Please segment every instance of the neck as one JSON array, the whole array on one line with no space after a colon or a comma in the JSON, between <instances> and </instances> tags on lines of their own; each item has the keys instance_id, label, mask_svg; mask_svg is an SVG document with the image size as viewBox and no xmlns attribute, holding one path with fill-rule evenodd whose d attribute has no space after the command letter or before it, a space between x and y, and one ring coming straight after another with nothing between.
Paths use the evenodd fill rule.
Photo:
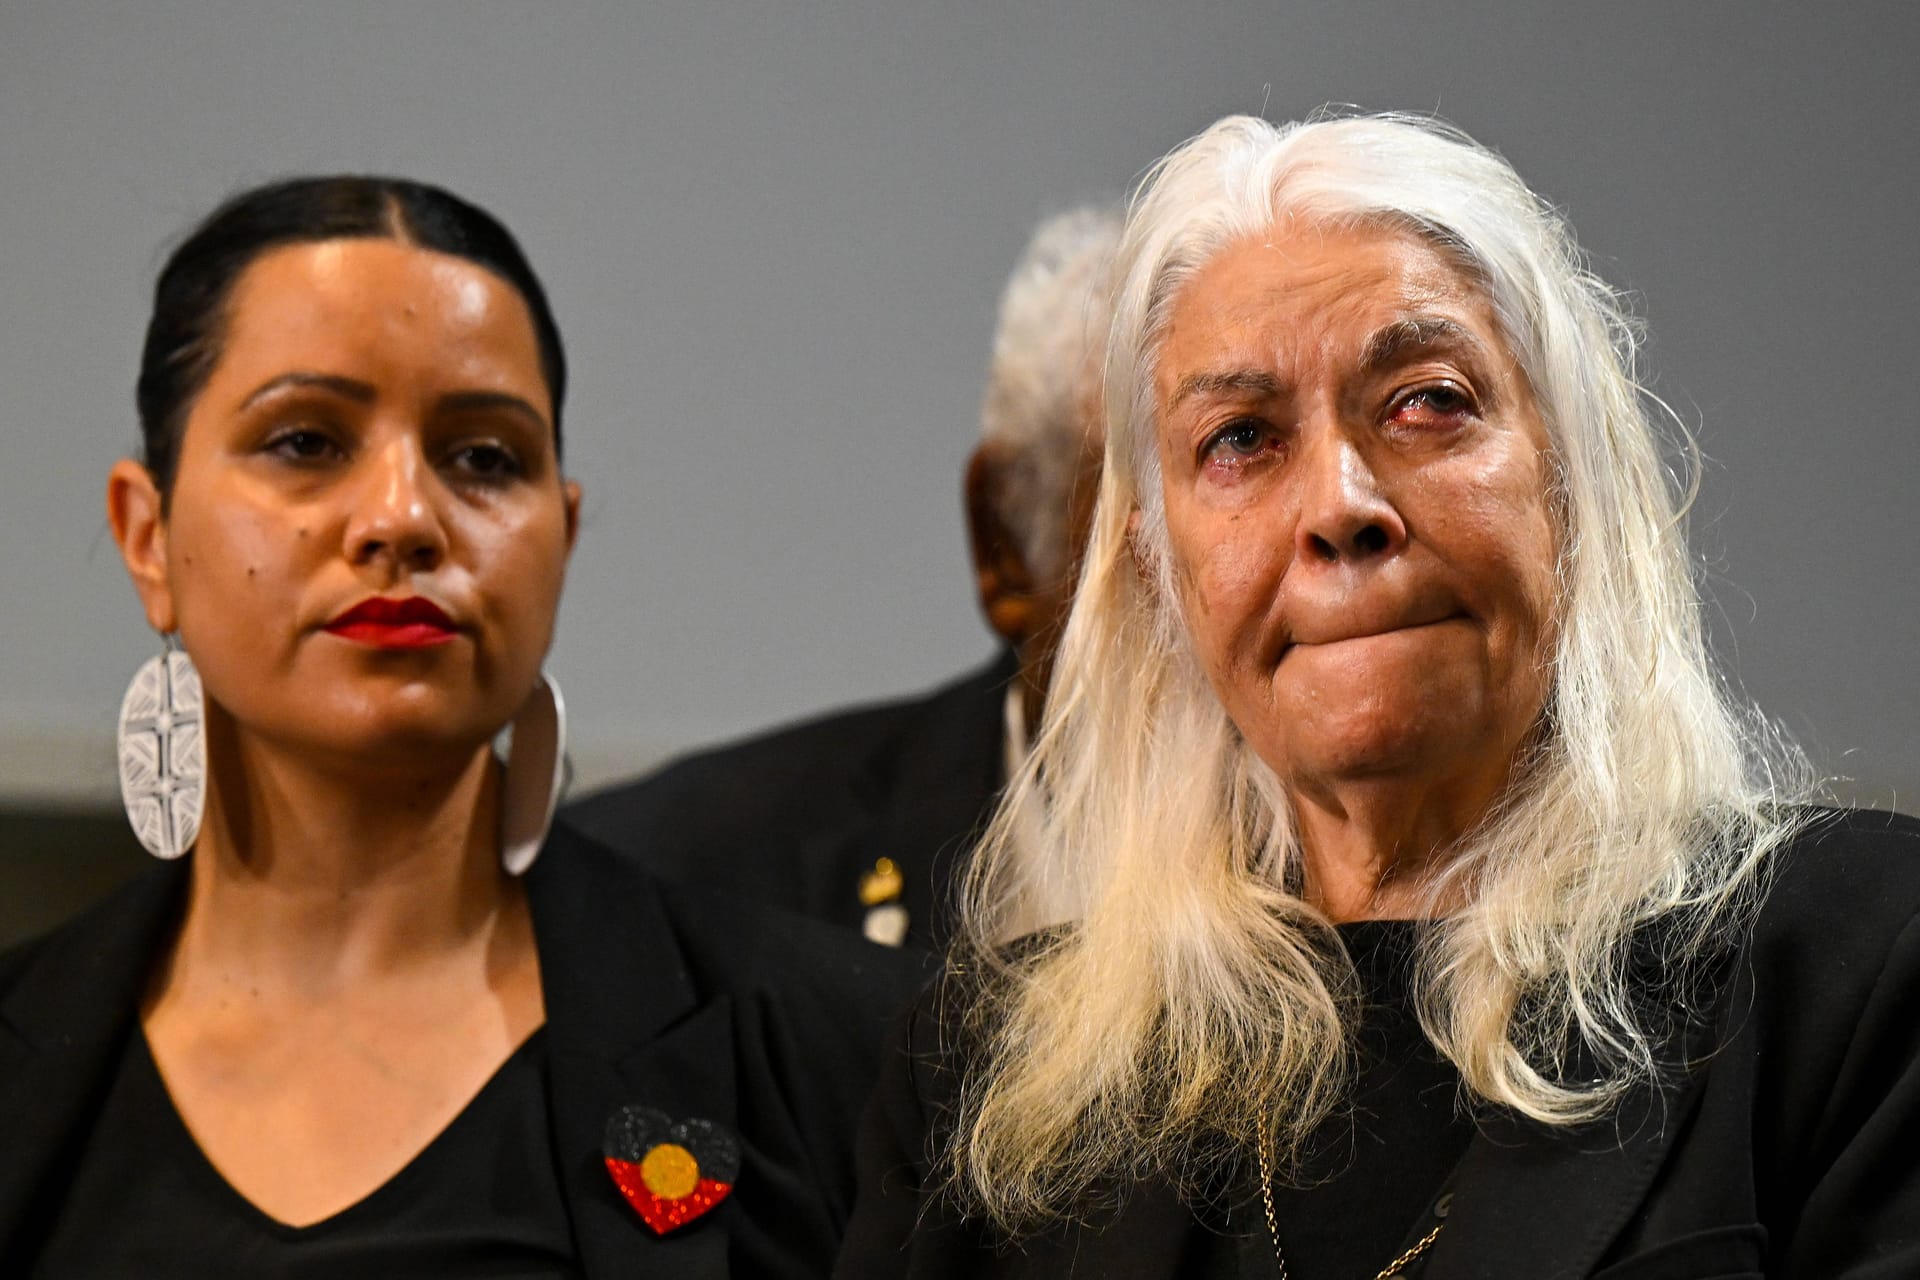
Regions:
<instances>
[{"instance_id":1,"label":"neck","mask_svg":"<svg viewBox=\"0 0 1920 1280\"><path fill-rule=\"evenodd\" d=\"M524 896L499 867L497 848L498 771L484 745L462 756L378 773L316 767L309 755L213 732L208 742L211 771L202 828L193 852L192 885L175 957L210 961L224 972L288 984L314 994L498 941L503 923L512 931L525 922Z\"/></svg>"},{"instance_id":2,"label":"neck","mask_svg":"<svg viewBox=\"0 0 1920 1280\"><path fill-rule=\"evenodd\" d=\"M1291 789L1303 853L1309 900L1335 922L1420 917L1455 909L1459 903L1432 901L1431 884L1459 841L1491 804L1494 792L1448 784L1422 786L1399 779L1367 779Z\"/></svg>"}]
</instances>

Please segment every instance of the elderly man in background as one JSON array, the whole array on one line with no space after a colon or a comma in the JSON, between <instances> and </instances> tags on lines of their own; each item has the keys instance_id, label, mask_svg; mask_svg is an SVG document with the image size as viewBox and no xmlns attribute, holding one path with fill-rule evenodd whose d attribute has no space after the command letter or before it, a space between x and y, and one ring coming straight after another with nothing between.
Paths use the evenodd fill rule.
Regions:
<instances>
[{"instance_id":1,"label":"elderly man in background","mask_svg":"<svg viewBox=\"0 0 1920 1280\"><path fill-rule=\"evenodd\" d=\"M965 469L965 495L972 556L982 613L1006 647L990 664L920 697L853 708L686 757L645 778L585 798L565 811L573 825L638 857L668 878L716 885L812 915L857 926L872 939L890 944L939 945L945 938L951 886L1005 779L1026 753L1026 726L1036 724L1093 509L1102 444L1096 401L1108 312L1107 281L1121 226L1116 212L1089 205L1052 218L1038 228L1003 292L979 443Z\"/></svg>"}]
</instances>

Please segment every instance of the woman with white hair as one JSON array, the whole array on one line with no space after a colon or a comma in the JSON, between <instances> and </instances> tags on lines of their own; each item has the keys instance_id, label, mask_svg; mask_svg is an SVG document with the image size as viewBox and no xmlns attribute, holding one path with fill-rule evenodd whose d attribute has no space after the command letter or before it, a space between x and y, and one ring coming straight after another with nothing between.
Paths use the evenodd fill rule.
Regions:
<instances>
[{"instance_id":1,"label":"woman with white hair","mask_svg":"<svg viewBox=\"0 0 1920 1280\"><path fill-rule=\"evenodd\" d=\"M1731 1277L1920 1275L1920 1044L1909 1002L1920 970L1920 827L1904 817L1808 809L1804 764L1718 681L1705 648L1676 495L1633 373L1634 336L1613 292L1586 270L1566 226L1496 155L1431 122L1374 116L1285 126L1228 118L1166 158L1141 188L1122 244L1108 367L1106 465L1090 549L1035 748L980 849L949 977L916 1008L867 1120L862 1197L839 1273L848 1276Z\"/></svg>"}]
</instances>

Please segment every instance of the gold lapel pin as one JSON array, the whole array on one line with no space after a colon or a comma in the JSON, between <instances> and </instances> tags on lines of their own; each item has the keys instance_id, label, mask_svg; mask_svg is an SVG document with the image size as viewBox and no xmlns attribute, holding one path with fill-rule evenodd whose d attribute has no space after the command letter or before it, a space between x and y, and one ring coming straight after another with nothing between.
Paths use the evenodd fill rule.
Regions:
<instances>
[{"instance_id":1,"label":"gold lapel pin","mask_svg":"<svg viewBox=\"0 0 1920 1280\"><path fill-rule=\"evenodd\" d=\"M904 942L910 922L908 911L900 901L904 890L904 876L896 861L884 856L877 859L872 868L862 875L858 887L859 902L867 908L862 925L863 934L870 940L887 946L899 946Z\"/></svg>"}]
</instances>

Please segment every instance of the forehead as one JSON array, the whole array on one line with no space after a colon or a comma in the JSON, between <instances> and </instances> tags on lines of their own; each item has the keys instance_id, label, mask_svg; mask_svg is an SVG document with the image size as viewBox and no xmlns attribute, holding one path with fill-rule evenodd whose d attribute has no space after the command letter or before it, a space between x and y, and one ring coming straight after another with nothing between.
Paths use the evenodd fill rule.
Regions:
<instances>
[{"instance_id":1,"label":"forehead","mask_svg":"<svg viewBox=\"0 0 1920 1280\"><path fill-rule=\"evenodd\" d=\"M385 239L337 239L279 247L260 256L243 271L227 303L215 380L224 372L238 376L278 364L313 365L316 372L348 372L347 367L423 365L443 368L453 377L541 381L538 346L528 308L514 287L483 267L451 255Z\"/></svg>"},{"instance_id":2,"label":"forehead","mask_svg":"<svg viewBox=\"0 0 1920 1280\"><path fill-rule=\"evenodd\" d=\"M1289 367L1327 360L1358 361L1373 335L1421 317L1453 322L1493 351L1508 352L1489 300L1476 282L1430 242L1409 232L1376 226L1342 227L1289 222L1232 242L1207 261L1176 295L1161 347L1158 379L1162 396L1196 367Z\"/></svg>"}]
</instances>

